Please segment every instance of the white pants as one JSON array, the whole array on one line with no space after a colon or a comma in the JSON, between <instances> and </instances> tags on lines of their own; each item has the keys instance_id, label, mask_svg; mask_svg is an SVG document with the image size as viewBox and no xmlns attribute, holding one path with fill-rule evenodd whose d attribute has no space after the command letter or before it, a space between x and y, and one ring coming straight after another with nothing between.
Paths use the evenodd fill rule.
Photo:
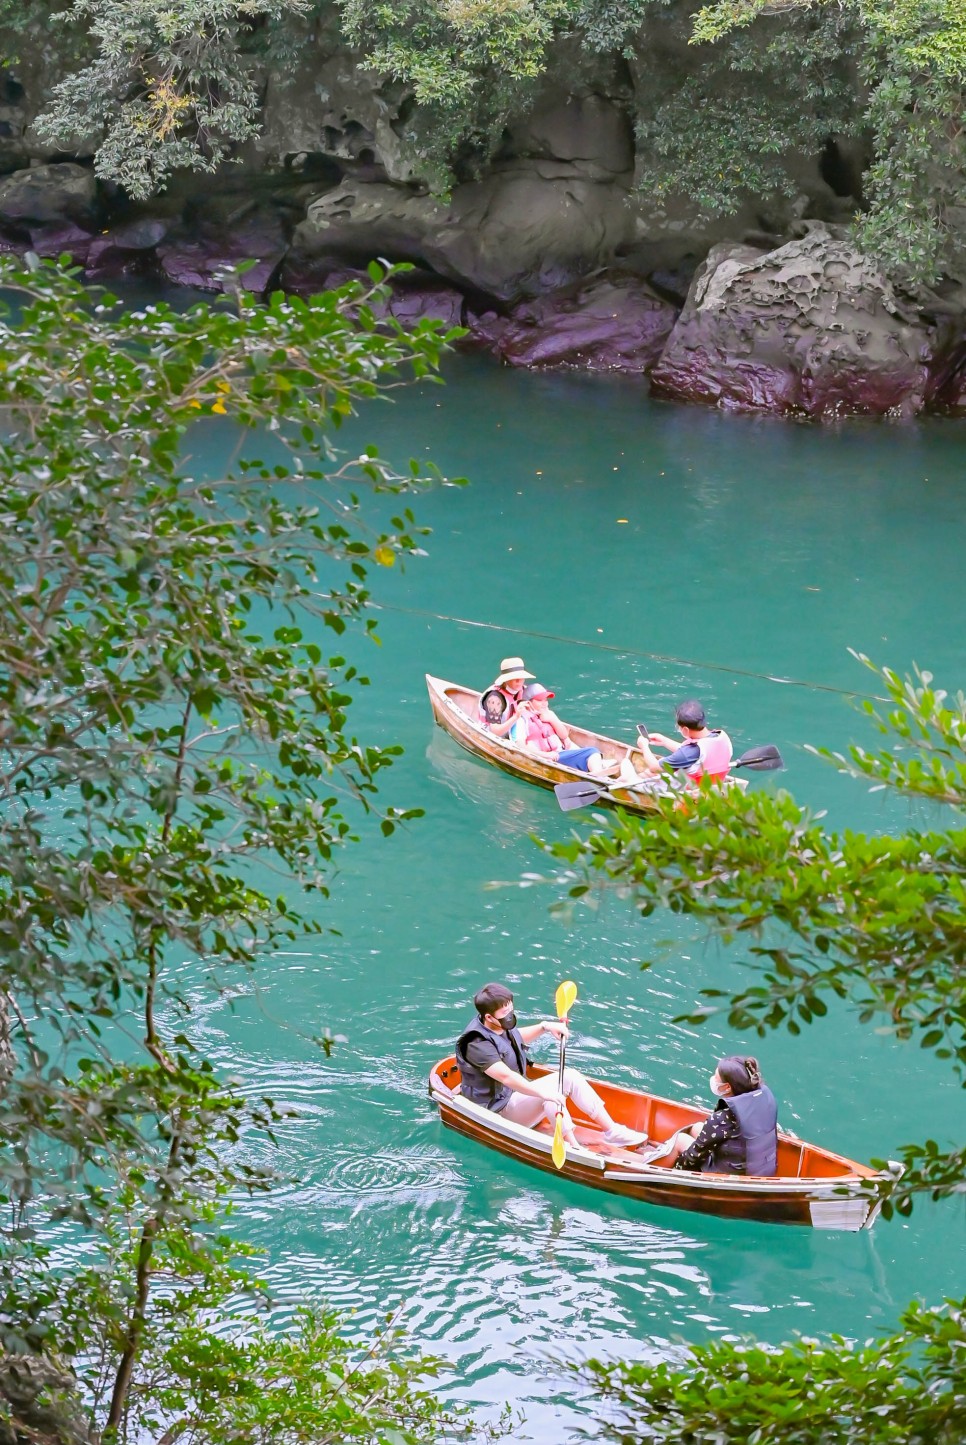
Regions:
<instances>
[{"instance_id":1,"label":"white pants","mask_svg":"<svg viewBox=\"0 0 966 1445\"><path fill-rule=\"evenodd\" d=\"M545 1098L540 1098L514 1091L505 1108L499 1112L501 1116L527 1127L535 1127L544 1115L553 1124L556 1118L557 1072L529 1081ZM564 1073L563 1093L568 1099L572 1099L575 1105L596 1122L608 1127L612 1122L602 1101L591 1085L579 1071L567 1068ZM569 1134L573 1127L569 1114L565 1112L565 1128Z\"/></svg>"}]
</instances>

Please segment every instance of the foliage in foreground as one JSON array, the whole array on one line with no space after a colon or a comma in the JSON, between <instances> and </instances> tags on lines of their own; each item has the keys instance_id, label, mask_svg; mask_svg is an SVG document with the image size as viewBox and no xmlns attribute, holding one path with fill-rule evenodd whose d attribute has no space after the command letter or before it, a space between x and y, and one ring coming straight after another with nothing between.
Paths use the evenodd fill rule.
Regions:
<instances>
[{"instance_id":1,"label":"foliage in foreground","mask_svg":"<svg viewBox=\"0 0 966 1445\"><path fill-rule=\"evenodd\" d=\"M368 570L422 550L408 508L373 529L353 488L392 496L422 483L419 467L397 475L372 452L338 462L330 435L356 405L414 377L434 376L444 340L436 323L422 323L411 337L373 312L385 294L377 267L369 293L359 283L308 302L276 295L263 307L238 289L231 300L177 314L163 304L128 310L36 259L26 269L0 262L0 288L15 311L0 316L0 941L0 1198L6 1207L0 1275L0 1344L6 1351L42 1350L70 1360L86 1384L94 1427L113 1441L155 1438L179 1417L193 1440L259 1438L258 1403L230 1373L243 1360L277 1385L272 1410L285 1412L285 1391L324 1390L325 1348L332 1345L331 1396L348 1414L335 1438L405 1442L438 1436L439 1410L408 1395L416 1369L393 1362L359 1390L347 1383L351 1354L324 1320L285 1346L256 1335L243 1315L233 1342L212 1333L213 1310L250 1290L243 1250L222 1232L230 1199L272 1187L266 1151L288 1110L218 1072L194 1032L195 1007L248 983L278 945L319 930L331 859L374 805L375 779L399 749L365 746L347 730L352 690L366 679L317 640L365 620ZM204 440L223 457L201 476L191 450ZM292 1411L270 1426L275 1438L303 1439ZM377 816L386 835L410 812L387 806Z\"/></svg>"},{"instance_id":2,"label":"foliage in foreground","mask_svg":"<svg viewBox=\"0 0 966 1445\"><path fill-rule=\"evenodd\" d=\"M428 1387L440 1372L435 1360L409 1357L392 1318L362 1341L347 1336L347 1322L328 1309L302 1307L289 1323L268 1322L269 1291L251 1270L256 1255L225 1234L210 1236L201 1252L187 1231L168 1226L156 1240L154 1270L160 1288L146 1318L131 1395L118 1435L191 1445L337 1445L351 1440L371 1445L425 1445L491 1437L441 1404ZM76 1375L93 1421L103 1420L113 1391L119 1333L128 1309L127 1287L135 1262L122 1244L98 1246L87 1264L50 1275L50 1254L41 1247L21 1259L17 1283L0 1302L0 1321L7 1350L27 1351L30 1341L14 1331L25 1324L23 1308L29 1271L35 1316L26 1333L39 1336ZM7 1416L0 1395L0 1427Z\"/></svg>"},{"instance_id":3,"label":"foliage in foreground","mask_svg":"<svg viewBox=\"0 0 966 1445\"><path fill-rule=\"evenodd\" d=\"M631 898L645 917L662 907L700 919L723 942L744 944L756 981L733 993L706 988L691 1024L723 1016L730 1030L759 1034L783 1028L794 1034L828 1012L828 997L855 1001L860 1023L918 1044L951 1065L966 1083L966 827L966 697L948 698L924 672L913 681L874 668L893 706L882 714L871 701L863 706L892 746L877 753L853 746L847 755L820 753L843 773L950 815L948 829L910 828L899 836L828 832L820 820L785 793L709 791L689 807L636 818L620 813L611 828L556 845L548 851L582 873L570 888L570 898L592 897L595 888L614 889ZM909 1212L917 1192L938 1197L966 1192L966 1144L910 1143L901 1152L908 1170L884 1208Z\"/></svg>"},{"instance_id":4,"label":"foliage in foreground","mask_svg":"<svg viewBox=\"0 0 966 1445\"><path fill-rule=\"evenodd\" d=\"M958 1445L966 1433L966 1300L936 1309L912 1304L901 1318L902 1333L861 1345L837 1336L822 1344L804 1340L775 1351L750 1342L717 1341L691 1348L686 1366L589 1363L578 1372L607 1408L602 1437L619 1445L813 1445Z\"/></svg>"}]
</instances>

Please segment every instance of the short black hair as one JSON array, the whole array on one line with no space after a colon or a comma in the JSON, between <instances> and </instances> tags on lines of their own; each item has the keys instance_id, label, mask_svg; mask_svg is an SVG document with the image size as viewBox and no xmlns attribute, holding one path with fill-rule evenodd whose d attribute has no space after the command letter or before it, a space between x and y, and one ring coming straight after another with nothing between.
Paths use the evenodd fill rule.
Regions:
<instances>
[{"instance_id":1,"label":"short black hair","mask_svg":"<svg viewBox=\"0 0 966 1445\"><path fill-rule=\"evenodd\" d=\"M685 701L678 705L676 712L676 723L681 726L697 729L704 727L706 719L704 710L700 703L693 699Z\"/></svg>"},{"instance_id":2,"label":"short black hair","mask_svg":"<svg viewBox=\"0 0 966 1445\"><path fill-rule=\"evenodd\" d=\"M478 1015L482 1019L487 1015L494 1016L497 1009L509 1002L513 1002L513 995L505 985L498 983L488 983L475 994L474 1005Z\"/></svg>"}]
</instances>

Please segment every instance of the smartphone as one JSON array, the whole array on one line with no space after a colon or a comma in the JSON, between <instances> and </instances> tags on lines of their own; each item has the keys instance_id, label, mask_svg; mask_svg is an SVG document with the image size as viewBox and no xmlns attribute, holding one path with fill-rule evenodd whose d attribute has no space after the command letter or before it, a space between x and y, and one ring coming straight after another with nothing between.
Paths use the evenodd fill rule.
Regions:
<instances>
[{"instance_id":1,"label":"smartphone","mask_svg":"<svg viewBox=\"0 0 966 1445\"><path fill-rule=\"evenodd\" d=\"M637 730L640 738L646 741L649 740L649 733L647 729L644 725L639 723L637 726Z\"/></svg>"}]
</instances>

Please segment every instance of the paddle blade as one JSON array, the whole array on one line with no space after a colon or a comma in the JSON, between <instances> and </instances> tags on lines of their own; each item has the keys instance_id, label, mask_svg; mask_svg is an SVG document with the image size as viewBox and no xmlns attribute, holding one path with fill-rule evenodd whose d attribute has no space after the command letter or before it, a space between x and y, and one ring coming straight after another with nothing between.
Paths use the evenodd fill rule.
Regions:
<instances>
[{"instance_id":1,"label":"paddle blade","mask_svg":"<svg viewBox=\"0 0 966 1445\"><path fill-rule=\"evenodd\" d=\"M778 749L773 745L765 745L748 750L731 767L736 768L747 768L757 771L776 770L783 769L785 765Z\"/></svg>"},{"instance_id":2,"label":"paddle blade","mask_svg":"<svg viewBox=\"0 0 966 1445\"><path fill-rule=\"evenodd\" d=\"M562 1115L558 1113L556 1120L551 1156L555 1167L560 1171L566 1160L566 1148L563 1137Z\"/></svg>"},{"instance_id":3,"label":"paddle blade","mask_svg":"<svg viewBox=\"0 0 966 1445\"><path fill-rule=\"evenodd\" d=\"M555 1003L556 1011L558 1019L566 1019L577 997L577 985L572 981L564 981L558 987L555 994Z\"/></svg>"},{"instance_id":4,"label":"paddle blade","mask_svg":"<svg viewBox=\"0 0 966 1445\"><path fill-rule=\"evenodd\" d=\"M594 803L607 791L589 782L567 782L555 785L553 789L560 808L564 811L570 810Z\"/></svg>"}]
</instances>

